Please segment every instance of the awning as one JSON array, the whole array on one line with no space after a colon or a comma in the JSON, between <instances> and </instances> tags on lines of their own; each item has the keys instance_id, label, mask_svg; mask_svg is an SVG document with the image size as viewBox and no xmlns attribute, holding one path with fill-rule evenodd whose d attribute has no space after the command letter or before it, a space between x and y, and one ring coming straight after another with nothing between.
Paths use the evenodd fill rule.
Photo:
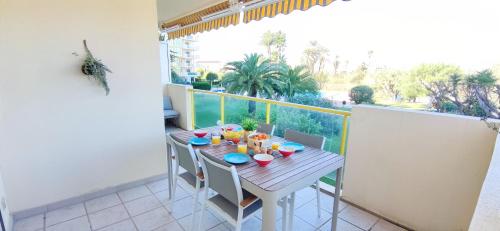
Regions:
<instances>
[{"instance_id":1,"label":"awning","mask_svg":"<svg viewBox=\"0 0 500 231\"><path fill-rule=\"evenodd\" d=\"M216 14L220 12L227 11L230 7L229 1L225 1L197 12L177 19L169 22L166 22L161 25L161 29L166 30L168 35L168 39L173 39L193 34L200 32L208 31L213 29L217 29L221 27L226 27L230 25L237 25L240 20L239 13L232 14L228 14L224 16L220 17L214 17L214 19L207 20L206 18L211 15Z\"/></svg>"},{"instance_id":2,"label":"awning","mask_svg":"<svg viewBox=\"0 0 500 231\"><path fill-rule=\"evenodd\" d=\"M317 5L322 6L327 6L335 0L279 0L277 2L255 8L244 9L244 15L243 22L248 23L251 21L257 21L265 17L271 18L279 14L288 14L295 10L300 10L305 11L312 7Z\"/></svg>"},{"instance_id":3,"label":"awning","mask_svg":"<svg viewBox=\"0 0 500 231\"><path fill-rule=\"evenodd\" d=\"M236 25L240 22L240 17L239 13L231 15L212 20L213 21L193 23L195 24L190 26L182 27L178 30L172 31L173 32L168 32L168 39L174 39L201 32L208 31L215 29L221 28L222 27L226 27L230 25Z\"/></svg>"}]
</instances>

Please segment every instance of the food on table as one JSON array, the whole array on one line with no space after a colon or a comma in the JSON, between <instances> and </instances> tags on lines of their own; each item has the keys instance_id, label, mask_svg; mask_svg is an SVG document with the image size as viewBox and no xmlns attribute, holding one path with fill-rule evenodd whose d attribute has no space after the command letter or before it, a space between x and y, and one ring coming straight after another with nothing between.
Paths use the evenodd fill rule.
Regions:
<instances>
[{"instance_id":1,"label":"food on table","mask_svg":"<svg viewBox=\"0 0 500 231\"><path fill-rule=\"evenodd\" d=\"M283 147L279 149L280 154L281 154L285 157L287 157L291 155L295 152L295 149L292 147Z\"/></svg>"}]
</instances>

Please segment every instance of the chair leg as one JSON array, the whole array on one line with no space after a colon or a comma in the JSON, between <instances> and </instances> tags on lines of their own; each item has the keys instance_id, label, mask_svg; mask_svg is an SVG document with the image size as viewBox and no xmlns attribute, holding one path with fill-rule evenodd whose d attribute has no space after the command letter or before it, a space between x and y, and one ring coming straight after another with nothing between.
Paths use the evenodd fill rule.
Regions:
<instances>
[{"instance_id":1,"label":"chair leg","mask_svg":"<svg viewBox=\"0 0 500 231\"><path fill-rule=\"evenodd\" d=\"M292 229L293 231L293 226L294 210L295 196L295 192L293 192L290 197L290 204L288 221L288 225L287 230L291 231Z\"/></svg>"},{"instance_id":2,"label":"chair leg","mask_svg":"<svg viewBox=\"0 0 500 231\"><path fill-rule=\"evenodd\" d=\"M287 229L287 216L288 196L287 196L283 198L282 199L282 231L286 231Z\"/></svg>"},{"instance_id":3,"label":"chair leg","mask_svg":"<svg viewBox=\"0 0 500 231\"><path fill-rule=\"evenodd\" d=\"M198 178L196 181L196 188L194 193L193 210L192 216L191 229L193 231L195 231L196 217L196 210L198 202L198 197L200 186L200 181ZM201 223L201 220L200 221Z\"/></svg>"},{"instance_id":4,"label":"chair leg","mask_svg":"<svg viewBox=\"0 0 500 231\"><path fill-rule=\"evenodd\" d=\"M318 179L316 182L316 186L317 202L317 216L320 217L321 217L321 208L320 197L321 193L320 188L320 182Z\"/></svg>"},{"instance_id":5,"label":"chair leg","mask_svg":"<svg viewBox=\"0 0 500 231\"><path fill-rule=\"evenodd\" d=\"M205 185L204 190L203 202L201 207L200 216L200 221L199 219L197 230L200 231L203 226L203 223L205 214L206 206L206 202L208 199L208 187L209 186ZM195 225L194 223L193 226Z\"/></svg>"},{"instance_id":6,"label":"chair leg","mask_svg":"<svg viewBox=\"0 0 500 231\"><path fill-rule=\"evenodd\" d=\"M179 169L177 165L176 168L175 172L173 176L172 191L172 197L170 203L170 213L172 213L173 212L175 199L177 185L178 169Z\"/></svg>"}]
</instances>

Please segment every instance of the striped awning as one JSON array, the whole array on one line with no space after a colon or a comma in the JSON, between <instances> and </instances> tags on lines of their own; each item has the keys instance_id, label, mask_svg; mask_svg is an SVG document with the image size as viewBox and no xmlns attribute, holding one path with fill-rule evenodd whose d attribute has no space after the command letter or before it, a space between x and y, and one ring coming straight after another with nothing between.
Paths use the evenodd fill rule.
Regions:
<instances>
[{"instance_id":1,"label":"striped awning","mask_svg":"<svg viewBox=\"0 0 500 231\"><path fill-rule=\"evenodd\" d=\"M271 18L279 14L288 14L295 10L300 10L305 11L312 7L317 5L322 6L327 6L335 0L280 0L278 2L256 8L245 10L244 15L243 22L248 23L251 21L258 21L265 17Z\"/></svg>"},{"instance_id":2,"label":"striped awning","mask_svg":"<svg viewBox=\"0 0 500 231\"><path fill-rule=\"evenodd\" d=\"M172 32L168 32L168 39L174 39L182 37L201 32L208 31L215 29L218 29L222 27L226 27L230 25L236 25L240 22L240 17L239 13L227 16L210 21L206 22L201 22L195 23L192 25L187 26L183 27L178 30Z\"/></svg>"},{"instance_id":3,"label":"striped awning","mask_svg":"<svg viewBox=\"0 0 500 231\"><path fill-rule=\"evenodd\" d=\"M229 9L230 5L229 1L225 1L220 3L204 9L189 15L170 21L162 23L161 28L167 30L170 28L177 27L179 28L168 32L168 39L173 39L193 34L200 32L208 31L231 25L237 25L239 22L239 13L237 13L208 21L203 21L203 17L219 12L221 12Z\"/></svg>"}]
</instances>

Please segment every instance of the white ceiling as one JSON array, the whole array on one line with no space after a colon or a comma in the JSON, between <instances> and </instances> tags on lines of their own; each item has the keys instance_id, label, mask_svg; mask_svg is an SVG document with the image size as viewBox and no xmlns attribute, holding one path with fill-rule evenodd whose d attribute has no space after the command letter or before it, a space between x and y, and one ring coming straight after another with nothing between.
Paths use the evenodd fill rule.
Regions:
<instances>
[{"instance_id":1,"label":"white ceiling","mask_svg":"<svg viewBox=\"0 0 500 231\"><path fill-rule=\"evenodd\" d=\"M225 1L223 0L157 0L158 21L159 23L167 21L181 17L193 12L203 9L210 6Z\"/></svg>"}]
</instances>

